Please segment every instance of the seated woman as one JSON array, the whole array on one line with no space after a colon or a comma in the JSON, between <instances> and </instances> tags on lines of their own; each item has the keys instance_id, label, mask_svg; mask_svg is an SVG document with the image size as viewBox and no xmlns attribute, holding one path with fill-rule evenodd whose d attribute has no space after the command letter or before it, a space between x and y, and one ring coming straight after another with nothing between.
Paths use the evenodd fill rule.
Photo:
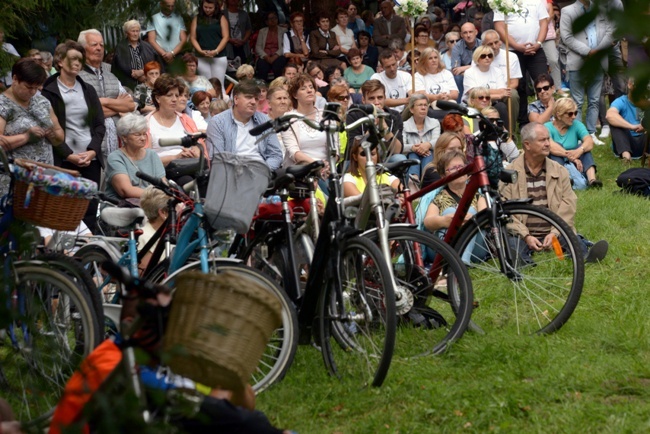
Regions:
<instances>
[{"instance_id":1,"label":"seated woman","mask_svg":"<svg viewBox=\"0 0 650 434\"><path fill-rule=\"evenodd\" d=\"M347 55L350 66L344 71L344 77L355 91L358 91L363 83L370 79L375 72L372 68L362 63L362 59L361 52L356 48L351 48Z\"/></svg>"},{"instance_id":2,"label":"seated woman","mask_svg":"<svg viewBox=\"0 0 650 434\"><path fill-rule=\"evenodd\" d=\"M469 92L467 103L468 107L477 109L479 112L491 105L490 89L480 86L479 87L475 87ZM465 134L477 134L479 131L479 120L477 119L466 117L462 117L465 123L465 127L464 130Z\"/></svg>"},{"instance_id":3,"label":"seated woman","mask_svg":"<svg viewBox=\"0 0 650 434\"><path fill-rule=\"evenodd\" d=\"M342 54L340 47L337 40L336 34L330 30L330 20L328 14L322 13L317 23L318 28L312 31L309 36L310 53L309 58L321 65L322 69L332 66L340 65L342 62L340 58Z\"/></svg>"},{"instance_id":4,"label":"seated woman","mask_svg":"<svg viewBox=\"0 0 650 434\"><path fill-rule=\"evenodd\" d=\"M198 131L205 132L207 128L207 122L210 117L209 108L212 98L207 92L203 91L197 91L192 96L191 100L195 110L192 110L192 117L197 127Z\"/></svg>"},{"instance_id":5,"label":"seated woman","mask_svg":"<svg viewBox=\"0 0 650 434\"><path fill-rule=\"evenodd\" d=\"M287 62L287 58L284 55L285 49L283 46L284 33L286 32L285 28L278 26L278 16L277 12L268 12L266 19L267 27L260 29L255 48L255 52L258 59L256 66L255 76L262 80L267 80L269 73L272 72L274 77L278 77L282 75L283 69Z\"/></svg>"},{"instance_id":6,"label":"seated woman","mask_svg":"<svg viewBox=\"0 0 650 434\"><path fill-rule=\"evenodd\" d=\"M145 64L144 67L145 82L137 85L135 88L133 96L134 101L138 104L138 109L143 115L154 111L155 109L151 95L155 81L158 79L161 74L161 65L156 61L152 61Z\"/></svg>"},{"instance_id":7,"label":"seated woman","mask_svg":"<svg viewBox=\"0 0 650 434\"><path fill-rule=\"evenodd\" d=\"M361 146L361 141L355 140L350 149L350 165L348 170L343 177L343 182L344 196L348 197L362 194L367 184L366 169L367 156L365 151ZM385 173L377 176L377 182L381 185L388 185L397 190L399 187L400 180L396 177ZM378 162L378 154L376 149L372 151L372 157L375 164Z\"/></svg>"},{"instance_id":8,"label":"seated woman","mask_svg":"<svg viewBox=\"0 0 650 434\"><path fill-rule=\"evenodd\" d=\"M151 149L146 149L148 127L146 119L140 115L129 113L122 117L116 125L117 133L121 140L123 146L116 151L110 154L107 160L105 175L107 196L116 199L139 199L145 189L149 184L135 175L139 171L160 178L165 177L165 169L158 155Z\"/></svg>"},{"instance_id":9,"label":"seated woman","mask_svg":"<svg viewBox=\"0 0 650 434\"><path fill-rule=\"evenodd\" d=\"M528 105L528 118L530 122L547 123L545 122L553 121L553 112L555 100L554 97L555 90L553 78L547 74L540 74L534 82L535 92L539 98Z\"/></svg>"},{"instance_id":10,"label":"seated woman","mask_svg":"<svg viewBox=\"0 0 650 434\"><path fill-rule=\"evenodd\" d=\"M499 148L502 158L504 167L515 159L519 156L519 151L511 136L510 139L506 141L505 140L501 141ZM497 110L493 107L488 107L482 110L482 114L488 118L492 123L498 124L501 119ZM491 141L488 143L496 149L496 141Z\"/></svg>"},{"instance_id":11,"label":"seated woman","mask_svg":"<svg viewBox=\"0 0 650 434\"><path fill-rule=\"evenodd\" d=\"M429 107L429 101L425 95L417 93L413 95L409 98L407 106L412 115L403 125L403 147L402 154L406 155L408 159L416 159L420 160L420 166L411 166L408 173L415 176L420 180L424 167L433 160L434 151L434 147L440 135L441 128L438 120L427 116L427 112Z\"/></svg>"},{"instance_id":12,"label":"seated woman","mask_svg":"<svg viewBox=\"0 0 650 434\"><path fill-rule=\"evenodd\" d=\"M443 238L452 221L461 198L465 192L468 176L464 175L452 181L443 188L430 193L423 197L419 206L426 210L421 226ZM437 169L439 173L452 174L464 167L468 163L465 155L459 151L451 151L443 154L438 162ZM487 207L485 199L477 194L473 199L465 219L466 222L474 215ZM479 258L483 255L475 255L477 246L468 250L463 256L464 262L468 263L470 258Z\"/></svg>"},{"instance_id":13,"label":"seated woman","mask_svg":"<svg viewBox=\"0 0 650 434\"><path fill-rule=\"evenodd\" d=\"M144 248L168 217L168 201L170 198L165 193L158 189L151 186L143 189L140 199L140 205L147 219L147 223L142 228L143 232L138 239L138 244L137 248L139 252ZM139 269L141 273L145 271L148 265L152 255L158 243L154 243L144 256L139 265ZM164 250L160 260L166 257Z\"/></svg>"},{"instance_id":14,"label":"seated woman","mask_svg":"<svg viewBox=\"0 0 650 434\"><path fill-rule=\"evenodd\" d=\"M574 189L589 187L601 188L603 184L596 177L596 165L591 151L594 147L594 143L584 124L576 119L577 111L577 106L572 98L560 98L555 103L553 112L554 120L544 124L549 131L551 140L550 158L565 166L570 174Z\"/></svg>"},{"instance_id":15,"label":"seated woman","mask_svg":"<svg viewBox=\"0 0 650 434\"><path fill-rule=\"evenodd\" d=\"M464 72L463 85L464 93L462 97L463 102L468 102L468 97L471 90L477 87L483 87L488 89L488 93L491 98L491 104L495 106L504 120L508 129L509 125L507 106L507 101L511 94L511 90L507 85L506 78L502 71L493 63L494 57L494 53L490 47L486 46L479 46L474 52L472 56L473 64Z\"/></svg>"},{"instance_id":16,"label":"seated woman","mask_svg":"<svg viewBox=\"0 0 650 434\"><path fill-rule=\"evenodd\" d=\"M213 97L217 97L215 90L207 77L197 74L197 70L198 58L191 53L187 53L182 56L182 60L185 64L185 73L179 77L189 89L190 97L197 91L202 90L209 93Z\"/></svg>"},{"instance_id":17,"label":"seated woman","mask_svg":"<svg viewBox=\"0 0 650 434\"><path fill-rule=\"evenodd\" d=\"M446 131L440 135L435 145L435 151L433 161L424 168L421 183L421 189L437 181L442 178L441 174L437 171L437 166L443 155L449 152L460 152L465 154L466 150L466 144L462 133Z\"/></svg>"},{"instance_id":18,"label":"seated woman","mask_svg":"<svg viewBox=\"0 0 650 434\"><path fill-rule=\"evenodd\" d=\"M437 109L436 104L438 100L456 101L459 93L454 77L450 71L446 70L440 58L439 52L433 48L427 48L421 53L419 62L416 66L417 71L415 75L415 91L426 96L432 108ZM428 115L441 120L447 113L441 110L432 110Z\"/></svg>"}]
</instances>

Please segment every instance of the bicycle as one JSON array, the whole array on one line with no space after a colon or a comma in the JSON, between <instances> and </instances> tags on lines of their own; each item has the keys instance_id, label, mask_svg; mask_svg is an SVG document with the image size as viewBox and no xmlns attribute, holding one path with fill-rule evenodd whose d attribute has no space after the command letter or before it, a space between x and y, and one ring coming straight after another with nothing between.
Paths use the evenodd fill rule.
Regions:
<instances>
[{"instance_id":1,"label":"bicycle","mask_svg":"<svg viewBox=\"0 0 650 434\"><path fill-rule=\"evenodd\" d=\"M292 179L312 176L322 163L312 163L311 165L286 168L287 175L276 180L276 184L280 189L285 222L282 229L289 256L286 260L283 278L288 292L298 311L298 322L301 343L308 343L313 339L320 346L325 364L331 375L359 379L364 385L381 386L387 374L394 349L396 323L394 289L391 271L378 247L367 238L359 237L359 232L345 221L340 178L336 170L330 170L329 179L330 198L326 205L303 290L295 263L295 253L293 245L293 229L289 220L288 186ZM303 121L311 128L326 132L330 167L335 168L337 149L331 136L340 130L336 107L328 107L320 124L298 115L286 115L251 130L251 135L259 135L270 129L270 134L289 128L292 122ZM247 250L240 253L240 257L247 259L263 239L258 237ZM373 115L368 115L346 128L352 129L363 123L374 122Z\"/></svg>"},{"instance_id":2,"label":"bicycle","mask_svg":"<svg viewBox=\"0 0 650 434\"><path fill-rule=\"evenodd\" d=\"M550 210L530 204L530 199L504 201L496 190L490 186L490 180L486 171L490 169L482 152L489 149L489 141L498 140L502 132L478 111L444 101L440 108L481 120L481 131L473 143L474 160L461 169L412 194L406 188L403 192L408 223L417 223L412 203L420 198L418 212L421 222L426 211L427 194L464 175L469 175L469 180L452 221L443 240L453 246L468 266L474 289L474 309L470 327L482 333L481 323L512 329L515 333L542 334L555 332L566 323L578 304L584 281L584 265L578 238L568 225ZM549 227L556 236L554 249L536 253L532 263L523 260L517 253L528 232L525 224L530 219L536 219ZM463 223L473 198L478 192L486 198L487 208ZM501 182L516 182L517 172L504 170L499 172ZM438 272L440 265L437 258L432 267L432 272Z\"/></svg>"},{"instance_id":3,"label":"bicycle","mask_svg":"<svg viewBox=\"0 0 650 434\"><path fill-rule=\"evenodd\" d=\"M0 339L4 345L0 346L0 382L19 418L37 426L48 420L65 382L81 361L101 340L99 321L102 312L96 312L87 285L75 276L73 264L57 255L36 257L34 251L38 238L34 226L18 221L14 215L13 204L16 181L13 171L17 164L26 164L21 161L10 163L4 151L0 149L0 160L4 169L11 177L9 193L2 201L2 217L0 221L0 253L3 259L2 286L0 293L0 305L7 310L0 316L3 320L0 332Z\"/></svg>"}]
</instances>

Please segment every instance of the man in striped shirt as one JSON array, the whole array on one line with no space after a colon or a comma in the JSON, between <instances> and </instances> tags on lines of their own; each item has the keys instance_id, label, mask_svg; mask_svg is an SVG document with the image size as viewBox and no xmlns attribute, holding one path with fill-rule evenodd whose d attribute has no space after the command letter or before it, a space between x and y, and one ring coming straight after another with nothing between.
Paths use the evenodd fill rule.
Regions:
<instances>
[{"instance_id":1,"label":"man in striped shirt","mask_svg":"<svg viewBox=\"0 0 650 434\"><path fill-rule=\"evenodd\" d=\"M550 135L545 126L536 122L531 122L521 129L521 137L524 151L508 168L518 171L518 181L513 184L502 184L499 189L505 199L532 198L532 204L548 208L560 217L576 232L574 219L577 207L577 198L571 186L569 174L564 167L548 158L550 151ZM531 253L538 251L551 249L554 236L550 231L550 227L546 221L530 219L518 231L520 236L524 239L526 246L520 253L525 261L532 262ZM586 262L594 262L602 260L606 256L608 248L607 242L603 240L593 243L579 235L582 242Z\"/></svg>"}]
</instances>

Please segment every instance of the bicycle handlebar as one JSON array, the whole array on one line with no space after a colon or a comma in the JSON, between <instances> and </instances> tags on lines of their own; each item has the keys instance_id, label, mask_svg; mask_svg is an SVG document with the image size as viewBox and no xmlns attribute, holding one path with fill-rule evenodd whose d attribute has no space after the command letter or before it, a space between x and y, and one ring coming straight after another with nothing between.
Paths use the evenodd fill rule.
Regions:
<instances>
[{"instance_id":1,"label":"bicycle handlebar","mask_svg":"<svg viewBox=\"0 0 650 434\"><path fill-rule=\"evenodd\" d=\"M137 177L159 188L164 190L168 187L163 181L161 178L154 177L147 174L139 171L135 173Z\"/></svg>"}]
</instances>

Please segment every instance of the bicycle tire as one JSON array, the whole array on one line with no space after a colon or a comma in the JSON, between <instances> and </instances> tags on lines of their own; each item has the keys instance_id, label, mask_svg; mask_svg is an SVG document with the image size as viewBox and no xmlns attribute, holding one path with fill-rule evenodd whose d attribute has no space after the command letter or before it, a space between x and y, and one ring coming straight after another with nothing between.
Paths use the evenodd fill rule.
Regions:
<instances>
[{"instance_id":1,"label":"bicycle tire","mask_svg":"<svg viewBox=\"0 0 650 434\"><path fill-rule=\"evenodd\" d=\"M68 379L86 356L101 342L101 334L95 323L93 307L87 295L63 272L35 263L23 262L15 264L15 274L12 278L16 295L14 309L22 310L20 319L15 319L10 328L14 335L13 341L8 330L5 346L0 349L0 364L3 368L3 390L8 392L6 397L12 406L18 419L34 427L42 427L50 418Z\"/></svg>"},{"instance_id":2,"label":"bicycle tire","mask_svg":"<svg viewBox=\"0 0 650 434\"><path fill-rule=\"evenodd\" d=\"M466 330L472 314L473 300L472 284L467 268L454 249L436 236L408 226L389 226L388 238L391 254L390 261L395 279L396 307L398 317L397 340L395 355L402 357L444 353L452 343L461 338ZM443 272L434 279L429 275L429 268L432 264L434 252L442 257L441 267ZM374 230L363 235L376 243L378 239L378 232ZM417 257L422 259L424 265L418 265ZM456 298L453 302L449 299L452 295Z\"/></svg>"},{"instance_id":3,"label":"bicycle tire","mask_svg":"<svg viewBox=\"0 0 650 434\"><path fill-rule=\"evenodd\" d=\"M122 290L122 284L117 282L107 273L102 269L101 264L106 261L114 262L112 255L101 247L96 245L89 245L75 253L74 258L78 259L82 267L87 271L95 285L100 298L100 303L112 303L115 293Z\"/></svg>"},{"instance_id":4,"label":"bicycle tire","mask_svg":"<svg viewBox=\"0 0 650 434\"><path fill-rule=\"evenodd\" d=\"M298 344L298 321L295 307L284 291L270 278L260 271L233 260L217 259L210 259L210 270L217 273L231 271L240 274L244 278L253 280L268 290L278 298L282 306L282 326L274 331L256 371L252 374L251 385L256 394L261 393L273 384L284 378L293 361ZM200 270L201 266L200 261L189 263L170 275L166 275L168 260L166 259L153 269L148 278L151 282L167 284L173 287L173 279L183 271L192 270Z\"/></svg>"},{"instance_id":5,"label":"bicycle tire","mask_svg":"<svg viewBox=\"0 0 650 434\"><path fill-rule=\"evenodd\" d=\"M96 324L99 329L103 328L104 320L104 315L101 298L98 291L97 286L87 270L83 266L79 260L75 260L74 258L58 252L49 252L37 256L35 260L45 262L47 265L65 273L73 279L87 295L93 306L96 317Z\"/></svg>"},{"instance_id":6,"label":"bicycle tire","mask_svg":"<svg viewBox=\"0 0 650 434\"><path fill-rule=\"evenodd\" d=\"M479 213L462 227L453 244L465 262L470 263L469 270L474 289L475 306L470 327L482 332L484 327L495 326L514 329L517 334L545 334L557 331L567 322L579 302L584 282L584 258L578 237L564 220L546 208L523 203L507 202L502 205L497 228L491 228L489 209ZM556 240L567 240L558 253L553 249L536 253L532 257L532 262L528 262L517 252L519 247L525 246L524 239L516 234L513 222L527 221L530 217L538 219L551 227L559 236ZM496 234L504 252L511 256L510 265L514 265L513 277L501 273Z\"/></svg>"},{"instance_id":7,"label":"bicycle tire","mask_svg":"<svg viewBox=\"0 0 650 434\"><path fill-rule=\"evenodd\" d=\"M357 237L343 241L341 245L341 261L336 265L336 269L326 277L326 284L320 294L318 317L319 323L318 330L323 358L326 366L331 374L347 381L361 382L363 386L371 385L377 387L382 385L387 375L391 362L395 345L396 320L394 288L387 263L378 247L367 238ZM335 279L331 274L338 272L341 279L341 288L336 288Z\"/></svg>"}]
</instances>

